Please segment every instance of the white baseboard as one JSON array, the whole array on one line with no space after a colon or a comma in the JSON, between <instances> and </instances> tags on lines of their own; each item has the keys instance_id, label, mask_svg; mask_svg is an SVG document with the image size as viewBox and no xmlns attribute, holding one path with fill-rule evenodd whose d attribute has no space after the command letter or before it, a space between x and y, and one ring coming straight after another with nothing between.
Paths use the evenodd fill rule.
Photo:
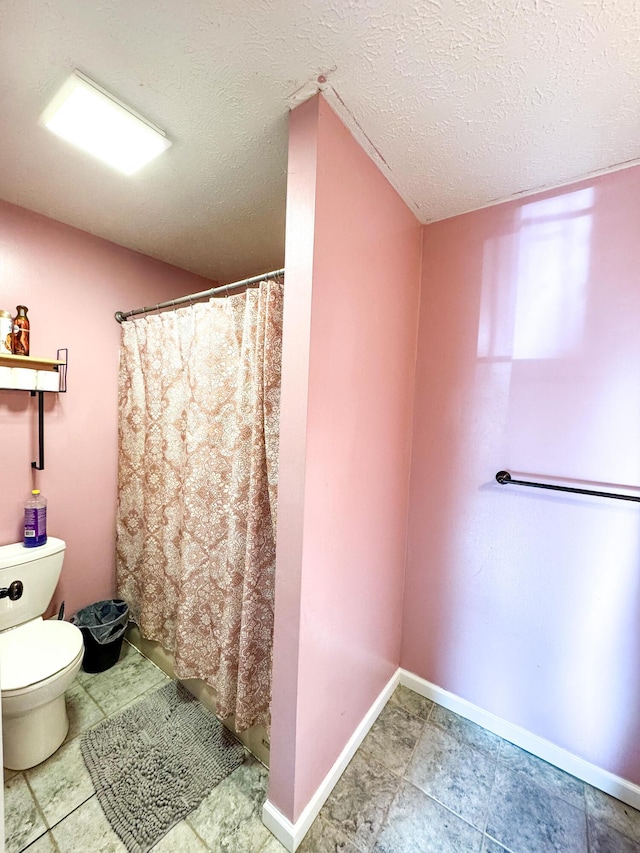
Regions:
<instances>
[{"instance_id":1,"label":"white baseboard","mask_svg":"<svg viewBox=\"0 0 640 853\"><path fill-rule=\"evenodd\" d=\"M354 732L336 761L297 820L293 823L288 819L267 799L263 805L262 818L263 823L290 853L294 853L299 845L352 758L400 681L400 670L397 670L376 699Z\"/></svg>"},{"instance_id":2,"label":"white baseboard","mask_svg":"<svg viewBox=\"0 0 640 853\"><path fill-rule=\"evenodd\" d=\"M373 704L336 761L295 823L290 822L268 799L264 804L262 815L263 823L290 853L294 853L312 824L346 767L398 684L402 685L471 721L600 790L613 796L636 809L640 809L640 786L598 767L558 746L467 701L404 669L398 669Z\"/></svg>"},{"instance_id":3,"label":"white baseboard","mask_svg":"<svg viewBox=\"0 0 640 853\"><path fill-rule=\"evenodd\" d=\"M613 796L636 809L640 809L640 787L635 784L598 767L558 746L518 726L508 722L406 670L399 669L399 680L402 685L473 722L600 790Z\"/></svg>"},{"instance_id":4,"label":"white baseboard","mask_svg":"<svg viewBox=\"0 0 640 853\"><path fill-rule=\"evenodd\" d=\"M300 841L295 842L299 835L296 831L296 826L287 818L267 799L263 804L262 815L262 821L266 828L270 831L289 853L294 853Z\"/></svg>"}]
</instances>

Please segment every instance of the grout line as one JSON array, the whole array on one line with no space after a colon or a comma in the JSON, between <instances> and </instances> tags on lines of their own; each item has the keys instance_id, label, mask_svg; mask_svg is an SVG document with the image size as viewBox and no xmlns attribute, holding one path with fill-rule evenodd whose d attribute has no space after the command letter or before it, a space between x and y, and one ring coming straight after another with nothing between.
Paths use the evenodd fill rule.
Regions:
<instances>
[{"instance_id":1,"label":"grout line","mask_svg":"<svg viewBox=\"0 0 640 853\"><path fill-rule=\"evenodd\" d=\"M492 761L494 765L493 777L487 800L487 810L482 829L474 825L433 796L414 784L403 774L403 779L425 795L479 832L484 839L486 833L492 796L496 781L498 761L501 748L500 743L495 757L465 741L452 731L440 725L432 719L436 706L443 707L431 699L432 704L422 732L415 745L407 769L411 762L419 741L424 733L427 725L432 726L457 743ZM481 725L477 727L487 731ZM458 717L454 712L448 711Z\"/></svg>"},{"instance_id":2,"label":"grout line","mask_svg":"<svg viewBox=\"0 0 640 853\"><path fill-rule=\"evenodd\" d=\"M436 705L435 701L431 700L429 700L431 704L430 705L428 713L425 722L430 722L435 709Z\"/></svg>"},{"instance_id":3,"label":"grout line","mask_svg":"<svg viewBox=\"0 0 640 853\"><path fill-rule=\"evenodd\" d=\"M107 719L119 713L129 707L144 696L148 692L156 688L158 688L162 681L162 679L158 679L158 680L145 689L144 691L136 696L129 699L122 705L112 711L107 712L96 698L91 694L90 690L82 685L90 697ZM159 670L167 682L172 680L161 670ZM116 664L110 669L115 668ZM96 724L103 721L97 721ZM98 673L95 675L99 675L102 673ZM104 672L110 671L109 669Z\"/></svg>"},{"instance_id":4,"label":"grout line","mask_svg":"<svg viewBox=\"0 0 640 853\"><path fill-rule=\"evenodd\" d=\"M42 834L32 841L31 841L27 847L21 849L20 853L29 853L40 840L47 834L55 852L59 853L59 848L52 835L50 830L48 830Z\"/></svg>"},{"instance_id":5,"label":"grout line","mask_svg":"<svg viewBox=\"0 0 640 853\"><path fill-rule=\"evenodd\" d=\"M405 779L405 775L410 764L418 744L425 730L428 719L433 709L433 702L430 708L426 718L413 715L401 706L393 703L395 707L399 707L415 719L419 719L422 723L422 727L411 751L411 754L403 772L399 775L398 784L394 793L385 811L379 827L372 840L369 850L373 850L376 842L386 823L391 808L401 789L402 783ZM377 762L385 766L378 757L372 756ZM386 709L391 703L391 696L385 706ZM393 773L388 767L389 772Z\"/></svg>"},{"instance_id":6,"label":"grout line","mask_svg":"<svg viewBox=\"0 0 640 853\"><path fill-rule=\"evenodd\" d=\"M202 843L207 851L209 851L209 846L202 837L197 831L191 824L189 820L190 815L194 813L201 806L199 806L183 819L190 829ZM200 804L201 805L204 800L203 798Z\"/></svg>"},{"instance_id":7,"label":"grout line","mask_svg":"<svg viewBox=\"0 0 640 853\"><path fill-rule=\"evenodd\" d=\"M433 795L426 792L408 779L404 779L403 781L410 785L422 794L433 801L439 806L447 811L456 818L471 827L475 832L479 832L482 837L486 834L476 826L439 800Z\"/></svg>"},{"instance_id":8,"label":"grout line","mask_svg":"<svg viewBox=\"0 0 640 853\"><path fill-rule=\"evenodd\" d=\"M582 798L584 802L583 806L576 805L575 801L569 799L555 788L549 786L543 782L533 777L524 770L517 767L511 767L508 763L497 759L503 769L509 773L526 780L527 783L536 787L545 792L546 795L552 798L557 799L586 815L588 811L586 803L586 783L579 779L556 768L552 765L548 765L554 770L563 773L573 779L576 779L583 787L583 793ZM535 760L547 764L543 760L533 756Z\"/></svg>"},{"instance_id":9,"label":"grout line","mask_svg":"<svg viewBox=\"0 0 640 853\"><path fill-rule=\"evenodd\" d=\"M478 753L490 758L495 762L493 779L488 799L488 806L486 816L484 823L484 830L481 830L483 837L493 838L487 835L487 829L496 782L498 765L499 765L519 777L526 779L529 784L532 784L544 791L548 796L556 798L567 805L580 810L580 807L575 805L575 803L566 798L554 788L548 786L533 778L522 769L509 767L508 762L504 761L502 757L504 744L510 743L505 738L495 735L500 741L495 758L482 750L468 743L452 731L441 726L432 719L435 709L438 703L432 700L432 705L427 720L428 724L435 727L464 746L471 749ZM583 812L587 830L587 839L588 837L588 826L587 817L589 814L586 797L586 783L581 780L576 780L582 784L584 801ZM536 756L532 756L533 762L540 762L544 765L546 765L573 779L577 779L571 774L567 773L558 769ZM472 724L487 732L486 728L476 723ZM430 797L436 802L440 802L434 796ZM445 808L448 808L444 803L439 803ZM448 711L457 717L454 711ZM423 791L428 796L432 796ZM492 839L499 843L496 839ZM521 750L526 753L526 750Z\"/></svg>"},{"instance_id":10,"label":"grout line","mask_svg":"<svg viewBox=\"0 0 640 853\"><path fill-rule=\"evenodd\" d=\"M584 807L585 815L589 815L589 808L587 794L587 783L583 781L583 793Z\"/></svg>"},{"instance_id":11,"label":"grout line","mask_svg":"<svg viewBox=\"0 0 640 853\"><path fill-rule=\"evenodd\" d=\"M492 836L486 833L484 835L485 840L487 838L499 845L501 848L505 850L505 853L514 853L513 851L504 844Z\"/></svg>"},{"instance_id":12,"label":"grout line","mask_svg":"<svg viewBox=\"0 0 640 853\"><path fill-rule=\"evenodd\" d=\"M400 776L398 780L398 784L394 793L390 800L389 804L385 810L379 827L372 839L369 849L369 852L373 850L380 835L386 824L391 808L397 797L400 791L403 780L404 782L404 777Z\"/></svg>"},{"instance_id":13,"label":"grout line","mask_svg":"<svg viewBox=\"0 0 640 853\"><path fill-rule=\"evenodd\" d=\"M628 834L619 827L617 827L604 818L598 818L593 814L587 812L585 819L589 816L593 817L594 822L602 824L612 831L626 840L631 841L638 848L638 842L636 838ZM627 806L634 811L633 807Z\"/></svg>"},{"instance_id":14,"label":"grout line","mask_svg":"<svg viewBox=\"0 0 640 853\"><path fill-rule=\"evenodd\" d=\"M56 843L52 835L50 830L48 830L39 836L30 843L26 848L21 849L20 853L30 853L31 850L34 849L36 844L41 841L42 837L49 836L49 840L55 852L59 853L59 848Z\"/></svg>"},{"instance_id":15,"label":"grout line","mask_svg":"<svg viewBox=\"0 0 640 853\"><path fill-rule=\"evenodd\" d=\"M80 736L94 728L106 718L105 713L95 700L82 685L78 683L76 686L79 686L87 696L91 702L95 704L99 711L103 714L102 718L89 725L86 729L82 729L78 731L71 737L67 736L59 748L60 749L80 737ZM68 703L67 705L67 715L68 713Z\"/></svg>"},{"instance_id":16,"label":"grout line","mask_svg":"<svg viewBox=\"0 0 640 853\"><path fill-rule=\"evenodd\" d=\"M497 754L495 757L483 750L469 743L449 729L445 728L437 723L430 720L428 724L463 746L470 749L474 752L491 760L498 764L499 760Z\"/></svg>"},{"instance_id":17,"label":"grout line","mask_svg":"<svg viewBox=\"0 0 640 853\"><path fill-rule=\"evenodd\" d=\"M408 761L401 775L401 778L404 779L406 773L410 765L417 748L418 744L422 737L426 729L427 724L426 720L422 719L422 727L420 732L414 744Z\"/></svg>"},{"instance_id":18,"label":"grout line","mask_svg":"<svg viewBox=\"0 0 640 853\"><path fill-rule=\"evenodd\" d=\"M500 755L503 743L507 743L505 739L488 731L485 727L466 719L455 712L433 701L432 713L436 707L443 708L443 709L455 718L462 720L463 724L467 724L483 731L500 741L498 745L495 757L486 751L470 743L458 735L452 730L431 719L432 714L430 714L429 723L436 728L452 737L460 743L471 748L475 751L495 760L496 762L500 762Z\"/></svg>"},{"instance_id":19,"label":"grout line","mask_svg":"<svg viewBox=\"0 0 640 853\"><path fill-rule=\"evenodd\" d=\"M18 853L24 853L29 850L30 847L42 838L42 836L47 834L48 830L48 826L38 802L34 796L26 777L22 771L18 771L9 781L11 781L19 776L22 776L27 784L27 788L30 794L36 808L36 810L40 816L45 827L45 830L31 840L26 847L21 847ZM9 836L4 840L7 844L13 836Z\"/></svg>"},{"instance_id":20,"label":"grout line","mask_svg":"<svg viewBox=\"0 0 640 853\"><path fill-rule=\"evenodd\" d=\"M498 760L496 759L494 770L492 783L489 791L489 795L487 801L487 808L484 823L484 827L482 831L484 837L486 837L487 832L487 828L491 811L491 807L494 791L496 787L497 774L498 764Z\"/></svg>"},{"instance_id":21,"label":"grout line","mask_svg":"<svg viewBox=\"0 0 640 853\"><path fill-rule=\"evenodd\" d=\"M536 786L545 792L548 796L557 798L567 805L580 810L579 806L562 796L558 791L547 786L532 777L524 771L517 768L510 767L502 758L503 745L510 743L505 738L495 735L500 741L495 759L492 756L460 738L450 730L442 727L431 719L436 706L441 707L434 700L428 719L429 724L437 728L445 734L453 738L459 743L495 761L494 775L489 795L487 813L484 825L483 836L487 835L486 831L491 810L491 804L496 783L498 764L507 770L512 773L527 780L527 782ZM558 769L536 756L532 756L534 761L538 761L570 777L576 779L572 775ZM586 784L580 780L576 780L583 785L583 796L585 800L584 808L585 820L588 813L586 805ZM476 723L471 723L483 731L487 731L484 727ZM456 716L455 712L445 709ZM435 797L431 797L437 802L439 802ZM520 750L526 753L526 750ZM445 804L441 804L446 808Z\"/></svg>"},{"instance_id":22,"label":"grout line","mask_svg":"<svg viewBox=\"0 0 640 853\"><path fill-rule=\"evenodd\" d=\"M46 828L49 829L49 823L39 802L31 786L27 777L26 772L22 771L20 775L22 775L32 798L36 807L37 811L41 817ZM40 838L44 833L37 837Z\"/></svg>"},{"instance_id":23,"label":"grout line","mask_svg":"<svg viewBox=\"0 0 640 853\"><path fill-rule=\"evenodd\" d=\"M106 718L108 717L112 715L107 713L103 708L96 698L92 695L88 688L84 685L82 685L86 692ZM116 712L111 712L114 713Z\"/></svg>"},{"instance_id":24,"label":"grout line","mask_svg":"<svg viewBox=\"0 0 640 853\"><path fill-rule=\"evenodd\" d=\"M351 760L353 762L358 754L373 761L389 774L397 780L396 788L384 813L380 826L374 835L370 845L367 849L367 853L372 849L379 834L384 824L390 808L398 793L403 776L397 774L384 764L379 757L365 749L361 745L356 752ZM316 819L320 817L326 822L340 830L341 834L345 836L355 848L356 843L344 830L341 824L335 822L323 816L321 811ZM342 780L343 773L339 781Z\"/></svg>"},{"instance_id":25,"label":"grout line","mask_svg":"<svg viewBox=\"0 0 640 853\"><path fill-rule=\"evenodd\" d=\"M433 710L433 705L434 703L428 700L431 704L426 716L423 716L419 713L415 713L402 705L398 702L392 702L390 697L385 708L390 705L395 708L398 708L410 716L421 721L424 725L427 723Z\"/></svg>"},{"instance_id":26,"label":"grout line","mask_svg":"<svg viewBox=\"0 0 640 853\"><path fill-rule=\"evenodd\" d=\"M587 846L587 853L590 853L591 849L591 841L589 829L589 822L587 818L587 813L585 810L585 827Z\"/></svg>"},{"instance_id":27,"label":"grout line","mask_svg":"<svg viewBox=\"0 0 640 853\"><path fill-rule=\"evenodd\" d=\"M80 803L76 805L73 809L53 824L49 829L51 831L56 828L69 817L72 815L89 802L93 797L98 797L94 789L93 793Z\"/></svg>"},{"instance_id":28,"label":"grout line","mask_svg":"<svg viewBox=\"0 0 640 853\"><path fill-rule=\"evenodd\" d=\"M584 781L585 817L587 828L587 836L588 834L588 818L592 817L595 823L604 824L607 828L612 830L617 833L625 839L629 840L638 846L638 839L630 835L628 835L619 827L614 826L610 821L603 817L598 817L589 807L587 796L587 788L594 788ZM624 807L624 810L629 809L633 812L639 811L627 804L620 801L615 797L605 792L601 792L605 796L610 798L620 805ZM594 789L599 793L598 789Z\"/></svg>"}]
</instances>

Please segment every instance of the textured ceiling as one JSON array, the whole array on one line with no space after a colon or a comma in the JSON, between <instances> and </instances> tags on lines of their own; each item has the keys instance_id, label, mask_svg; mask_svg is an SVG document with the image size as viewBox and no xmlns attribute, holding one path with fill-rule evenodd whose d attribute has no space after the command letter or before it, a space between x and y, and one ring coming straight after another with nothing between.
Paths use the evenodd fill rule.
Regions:
<instances>
[{"instance_id":1,"label":"textured ceiling","mask_svg":"<svg viewBox=\"0 0 640 853\"><path fill-rule=\"evenodd\" d=\"M525 192L564 182L640 158L640 11L637 0L322 0L91 0L1 0L0 11L0 197L134 249L224 282L282 265L283 257L288 109L320 88L422 222L450 216ZM66 145L37 124L41 111L72 69L78 68L165 130L174 143L169 152L131 178L120 175Z\"/></svg>"}]
</instances>

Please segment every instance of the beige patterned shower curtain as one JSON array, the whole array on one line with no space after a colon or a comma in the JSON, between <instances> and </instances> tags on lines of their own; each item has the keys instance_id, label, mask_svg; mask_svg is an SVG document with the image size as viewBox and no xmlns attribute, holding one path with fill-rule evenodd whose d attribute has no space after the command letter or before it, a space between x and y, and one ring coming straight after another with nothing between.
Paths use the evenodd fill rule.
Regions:
<instances>
[{"instance_id":1,"label":"beige patterned shower curtain","mask_svg":"<svg viewBox=\"0 0 640 853\"><path fill-rule=\"evenodd\" d=\"M216 689L219 716L235 715L236 730L269 722L272 649L283 281L268 281L245 293L123 323L119 383L119 462L117 528L117 585L144 637L157 641L173 653L178 678L199 677Z\"/></svg>"}]
</instances>

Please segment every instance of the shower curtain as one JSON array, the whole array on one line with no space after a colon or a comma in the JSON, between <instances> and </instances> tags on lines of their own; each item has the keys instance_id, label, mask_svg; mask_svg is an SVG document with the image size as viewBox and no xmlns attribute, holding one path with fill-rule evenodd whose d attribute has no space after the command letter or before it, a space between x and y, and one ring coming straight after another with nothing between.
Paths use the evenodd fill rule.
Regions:
<instances>
[{"instance_id":1,"label":"shower curtain","mask_svg":"<svg viewBox=\"0 0 640 853\"><path fill-rule=\"evenodd\" d=\"M264 281L257 290L123 323L119 381L119 457L116 561L118 594L127 601L143 636L157 641L173 653L178 678L198 677L216 689L218 714L224 718L234 714L238 732L258 723L269 725L272 649L283 281Z\"/></svg>"}]
</instances>

